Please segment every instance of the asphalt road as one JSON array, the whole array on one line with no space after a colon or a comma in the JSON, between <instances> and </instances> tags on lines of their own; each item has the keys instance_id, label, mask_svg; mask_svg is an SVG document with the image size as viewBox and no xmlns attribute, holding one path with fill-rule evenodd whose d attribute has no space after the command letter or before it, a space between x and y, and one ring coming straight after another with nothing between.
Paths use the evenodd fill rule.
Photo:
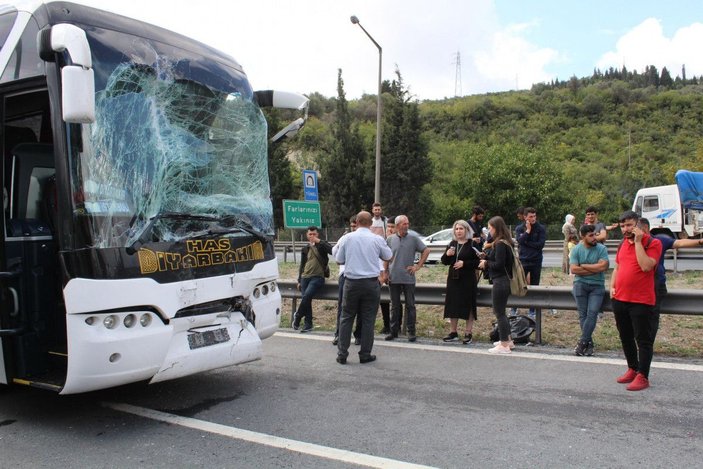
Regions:
<instances>
[{"instance_id":1,"label":"asphalt road","mask_svg":"<svg viewBox=\"0 0 703 469\"><path fill-rule=\"evenodd\" d=\"M149 386L136 385L77 396L59 396L22 387L0 390L0 467L208 467L273 468L411 467L418 465L441 467L519 468L618 467L700 467L703 420L703 360L671 362L656 360L651 375L652 388L634 394L614 381L626 368L619 357L577 357L540 347L524 348L509 356L489 356L486 345L450 345L434 342L376 341L377 362L359 365L353 345L348 365L337 365L329 336L280 332L265 342L265 358L258 362Z\"/></svg>"}]
</instances>

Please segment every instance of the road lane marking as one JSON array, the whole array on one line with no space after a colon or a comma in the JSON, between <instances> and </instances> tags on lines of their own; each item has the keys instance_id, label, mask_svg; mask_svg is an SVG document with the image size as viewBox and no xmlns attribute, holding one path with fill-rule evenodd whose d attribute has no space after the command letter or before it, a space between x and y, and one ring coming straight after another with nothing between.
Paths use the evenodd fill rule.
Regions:
<instances>
[{"instance_id":1,"label":"road lane marking","mask_svg":"<svg viewBox=\"0 0 703 469\"><path fill-rule=\"evenodd\" d=\"M401 348L441 352L496 356L526 359L587 363L622 366L627 364L625 360L620 358L588 357L581 357L573 355L552 354L529 351L522 353L518 351L508 355L496 355L489 353L487 348L465 347L459 347L455 345L436 345L417 343L403 343L401 338L396 341L383 341L375 340L373 345L378 347ZM703 372L703 365L667 362L653 361L650 368ZM332 342L329 335L305 334L277 331L275 335L288 338Z\"/></svg>"},{"instance_id":2,"label":"road lane marking","mask_svg":"<svg viewBox=\"0 0 703 469\"><path fill-rule=\"evenodd\" d=\"M230 438L323 458L361 466L376 468L406 468L410 469L431 468L431 466L418 465L397 460L369 455L275 436L263 433L255 432L234 427L176 415L123 403L102 402L102 406L118 411L170 424L193 429Z\"/></svg>"}]
</instances>

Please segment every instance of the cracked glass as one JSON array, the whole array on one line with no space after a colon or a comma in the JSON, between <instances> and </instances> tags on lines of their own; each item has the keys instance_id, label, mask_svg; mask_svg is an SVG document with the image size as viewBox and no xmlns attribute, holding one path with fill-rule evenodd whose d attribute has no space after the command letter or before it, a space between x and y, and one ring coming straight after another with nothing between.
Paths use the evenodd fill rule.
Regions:
<instances>
[{"instance_id":1,"label":"cracked glass","mask_svg":"<svg viewBox=\"0 0 703 469\"><path fill-rule=\"evenodd\" d=\"M81 126L80 145L73 145L74 214L90 227L90 246L102 248L133 246L138 242L159 241L175 241L217 233L234 236L252 233L270 234L274 231L268 178L266 121L259 107L255 104L245 78L223 80L221 74L209 76L204 66L187 59L164 55L150 45L146 59L102 63L96 58L96 123ZM238 80L247 86L234 86Z\"/></svg>"}]
</instances>

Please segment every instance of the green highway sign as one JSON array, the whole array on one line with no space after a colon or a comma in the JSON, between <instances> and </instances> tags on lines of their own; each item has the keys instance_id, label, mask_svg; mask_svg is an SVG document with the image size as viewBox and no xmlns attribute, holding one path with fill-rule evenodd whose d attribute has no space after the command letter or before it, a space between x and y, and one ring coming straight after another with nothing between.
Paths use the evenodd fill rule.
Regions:
<instances>
[{"instance_id":1,"label":"green highway sign","mask_svg":"<svg viewBox=\"0 0 703 469\"><path fill-rule=\"evenodd\" d=\"M321 228L321 214L320 203L315 201L283 200L284 224L285 228L302 229L314 226Z\"/></svg>"}]
</instances>

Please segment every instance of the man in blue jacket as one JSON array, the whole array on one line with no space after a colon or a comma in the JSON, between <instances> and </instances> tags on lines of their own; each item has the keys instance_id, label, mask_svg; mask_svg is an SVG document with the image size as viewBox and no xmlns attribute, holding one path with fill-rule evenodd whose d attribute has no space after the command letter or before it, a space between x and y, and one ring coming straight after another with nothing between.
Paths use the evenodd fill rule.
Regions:
<instances>
[{"instance_id":1,"label":"man in blue jacket","mask_svg":"<svg viewBox=\"0 0 703 469\"><path fill-rule=\"evenodd\" d=\"M664 234L657 234L652 237L659 240L662 244L662 253L658 261L655 279L655 286L656 302L654 312L660 314L661 301L667 293L666 281L665 258L666 251L670 249L691 248L703 246L703 238L681 239L676 239ZM650 235L650 222L646 217L640 217L637 225L646 235Z\"/></svg>"},{"instance_id":2,"label":"man in blue jacket","mask_svg":"<svg viewBox=\"0 0 703 469\"><path fill-rule=\"evenodd\" d=\"M539 285L543 258L543 250L546 240L546 230L543 225L537 222L537 212L535 208L529 207L524 208L524 223L518 226L516 230L516 235L519 248L519 257L524 269L529 285ZM535 309L530 307L529 316L535 318Z\"/></svg>"}]
</instances>

